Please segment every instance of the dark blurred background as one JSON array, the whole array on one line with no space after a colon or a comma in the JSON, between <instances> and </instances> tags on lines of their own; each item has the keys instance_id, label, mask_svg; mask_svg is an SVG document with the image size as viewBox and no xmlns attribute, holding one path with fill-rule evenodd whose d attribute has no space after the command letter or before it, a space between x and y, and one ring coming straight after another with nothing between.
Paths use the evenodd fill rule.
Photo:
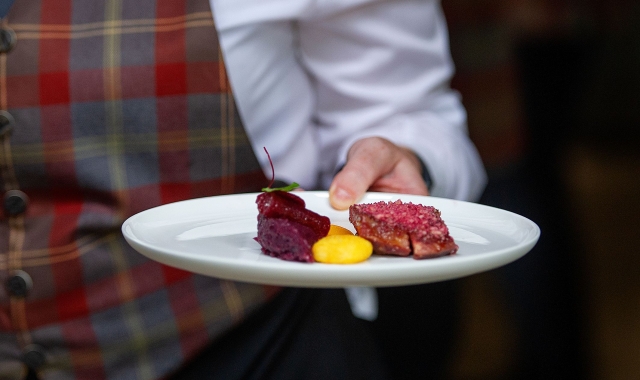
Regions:
<instances>
[{"instance_id":1,"label":"dark blurred background","mask_svg":"<svg viewBox=\"0 0 640 380\"><path fill-rule=\"evenodd\" d=\"M450 28L451 48L457 71L453 85L461 94L468 113L470 133L487 167L490 182L481 202L519 213L537 222L543 232L536 248L522 259L497 270L463 279L461 326L449 372L451 379L640 379L640 121L640 1L631 0L445 0L443 4Z\"/></svg>"}]
</instances>

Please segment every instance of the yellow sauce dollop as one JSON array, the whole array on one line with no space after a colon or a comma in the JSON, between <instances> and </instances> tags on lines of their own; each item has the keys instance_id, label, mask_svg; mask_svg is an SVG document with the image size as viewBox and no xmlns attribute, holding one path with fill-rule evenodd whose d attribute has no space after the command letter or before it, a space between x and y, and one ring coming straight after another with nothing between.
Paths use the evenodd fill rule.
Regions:
<instances>
[{"instance_id":1,"label":"yellow sauce dollop","mask_svg":"<svg viewBox=\"0 0 640 380\"><path fill-rule=\"evenodd\" d=\"M319 240L313 245L312 250L314 258L317 262L331 264L349 264L358 263L366 260L372 255L373 247L369 241L364 238L351 234L329 235Z\"/></svg>"}]
</instances>

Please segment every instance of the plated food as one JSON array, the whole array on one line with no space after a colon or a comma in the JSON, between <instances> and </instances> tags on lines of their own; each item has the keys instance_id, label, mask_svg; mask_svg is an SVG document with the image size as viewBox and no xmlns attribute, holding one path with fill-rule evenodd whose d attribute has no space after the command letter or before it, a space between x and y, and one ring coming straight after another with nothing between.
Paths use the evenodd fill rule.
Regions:
<instances>
[{"instance_id":1,"label":"plated food","mask_svg":"<svg viewBox=\"0 0 640 380\"><path fill-rule=\"evenodd\" d=\"M414 259L432 258L456 253L458 248L441 217L440 211L433 207L398 201L351 205L348 218L358 232L356 237L347 228L331 225L329 218L306 209L304 200L292 193L280 190L271 190L258 195L256 201L258 208L258 224L256 240L261 246L262 252L267 255L289 261L347 264L364 261L374 253L382 255L407 256L412 255Z\"/></svg>"},{"instance_id":2,"label":"plated food","mask_svg":"<svg viewBox=\"0 0 640 380\"><path fill-rule=\"evenodd\" d=\"M349 220L358 232L356 237L347 229L331 224L329 218L307 209L305 202L302 198L290 192L298 186L296 182L281 188L272 188L275 177L273 165L268 152L265 148L272 170L271 183L257 196L256 203L258 207L258 223L256 241L260 244L262 252L267 255L288 261L346 264L361 262L370 257L373 252L382 255L405 256L411 255L416 259L432 258L456 253L458 248L441 217L440 211L431 206L402 202L402 201L356 204L349 207Z\"/></svg>"}]
</instances>

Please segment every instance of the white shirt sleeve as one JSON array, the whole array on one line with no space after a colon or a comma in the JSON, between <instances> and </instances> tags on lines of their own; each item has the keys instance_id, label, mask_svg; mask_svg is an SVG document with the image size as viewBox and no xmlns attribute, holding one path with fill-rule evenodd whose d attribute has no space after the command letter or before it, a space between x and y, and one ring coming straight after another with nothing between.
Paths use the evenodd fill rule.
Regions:
<instances>
[{"instance_id":1,"label":"white shirt sleeve","mask_svg":"<svg viewBox=\"0 0 640 380\"><path fill-rule=\"evenodd\" d=\"M447 30L439 1L430 0L211 0L230 78L245 125L261 163L267 170L266 156L260 154L265 145L274 160L277 178L302 183L304 188L328 187L337 168L345 161L346 153L353 142L364 137L380 136L413 150L424 160L433 180L432 195L467 200L477 200L486 182L485 173L476 150L467 137L466 116L458 95L448 87L454 68L449 55Z\"/></svg>"}]
</instances>

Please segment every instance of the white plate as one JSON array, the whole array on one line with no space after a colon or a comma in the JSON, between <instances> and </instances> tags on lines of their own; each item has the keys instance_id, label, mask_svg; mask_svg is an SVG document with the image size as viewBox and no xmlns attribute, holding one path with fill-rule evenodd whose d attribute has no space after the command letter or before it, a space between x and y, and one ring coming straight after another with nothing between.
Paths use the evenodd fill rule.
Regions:
<instances>
[{"instance_id":1,"label":"white plate","mask_svg":"<svg viewBox=\"0 0 640 380\"><path fill-rule=\"evenodd\" d=\"M404 201L434 206L441 211L442 216L459 248L457 255L423 260L410 258L374 256L362 263L349 265L289 262L267 256L261 253L259 244L253 240L257 230L256 193L201 198L173 203L146 210L127 219L122 227L125 238L133 248L153 260L192 272L225 279L275 285L309 287L388 286L427 283L457 278L496 268L524 256L537 242L541 231L535 223L519 215L503 210L477 204L440 198L386 193L369 193L362 199L363 203L400 199ZM355 230L348 220L348 211L336 211L329 206L327 192L308 191L295 193L305 200L308 208L330 218L332 223Z\"/></svg>"}]
</instances>

